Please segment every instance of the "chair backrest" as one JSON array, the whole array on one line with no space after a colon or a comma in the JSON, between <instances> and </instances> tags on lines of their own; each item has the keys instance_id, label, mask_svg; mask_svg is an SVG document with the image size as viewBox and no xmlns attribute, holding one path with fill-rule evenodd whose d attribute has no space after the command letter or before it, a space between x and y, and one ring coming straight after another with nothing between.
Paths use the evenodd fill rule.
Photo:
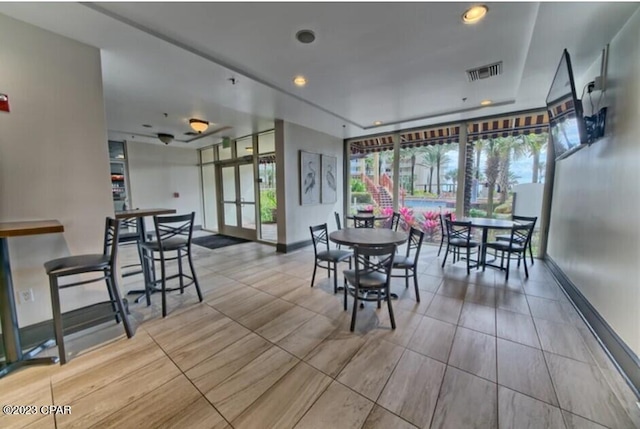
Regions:
<instances>
[{"instance_id":1,"label":"chair backrest","mask_svg":"<svg viewBox=\"0 0 640 429\"><path fill-rule=\"evenodd\" d=\"M318 246L324 245L326 249L324 250L329 250L328 234L327 229L327 224L325 223L323 224L314 226L310 226L310 231L314 248L314 253L317 257L318 251L319 253Z\"/></svg>"},{"instance_id":2,"label":"chair backrest","mask_svg":"<svg viewBox=\"0 0 640 429\"><path fill-rule=\"evenodd\" d=\"M120 230L120 221L109 217L107 217L105 223L105 227L103 247L103 255L110 255L110 264L113 269L116 263Z\"/></svg>"},{"instance_id":3,"label":"chair backrest","mask_svg":"<svg viewBox=\"0 0 640 429\"><path fill-rule=\"evenodd\" d=\"M394 243L386 246L376 247L353 246L354 251L355 267L356 287L361 286L360 277L371 274L378 273L386 276L386 287L390 282L390 275L392 270L393 262L397 247Z\"/></svg>"},{"instance_id":4,"label":"chair backrest","mask_svg":"<svg viewBox=\"0 0 640 429\"><path fill-rule=\"evenodd\" d=\"M340 216L338 212L334 212L335 219L337 227L337 230L341 230L341 221Z\"/></svg>"},{"instance_id":5,"label":"chair backrest","mask_svg":"<svg viewBox=\"0 0 640 429\"><path fill-rule=\"evenodd\" d=\"M447 231L447 235L449 240L456 239L461 239L470 242L471 236L471 222L453 221L445 218L445 220Z\"/></svg>"},{"instance_id":6,"label":"chair backrest","mask_svg":"<svg viewBox=\"0 0 640 429\"><path fill-rule=\"evenodd\" d=\"M532 229L534 230L538 218L536 217L531 217L514 215L512 217L513 222L514 221L522 224L527 223L532 223L533 225Z\"/></svg>"},{"instance_id":7,"label":"chair backrest","mask_svg":"<svg viewBox=\"0 0 640 429\"><path fill-rule=\"evenodd\" d=\"M357 228L374 228L374 224L375 218L372 216L361 216L355 215L353 219L354 219L354 227Z\"/></svg>"},{"instance_id":8,"label":"chair backrest","mask_svg":"<svg viewBox=\"0 0 640 429\"><path fill-rule=\"evenodd\" d=\"M401 216L400 213L394 212L392 215L390 225L389 223L389 228L392 230L397 231L399 224Z\"/></svg>"},{"instance_id":9,"label":"chair backrest","mask_svg":"<svg viewBox=\"0 0 640 429\"><path fill-rule=\"evenodd\" d=\"M425 233L413 227L412 227L410 231L406 252L406 256L408 259L413 251L414 253L414 264L417 265L418 259Z\"/></svg>"},{"instance_id":10,"label":"chair backrest","mask_svg":"<svg viewBox=\"0 0 640 429\"><path fill-rule=\"evenodd\" d=\"M186 240L188 248L191 244L195 212L191 212L190 214L181 215L153 216L157 242L161 243L166 240L173 238L181 238ZM162 253L163 247L161 244L159 248Z\"/></svg>"},{"instance_id":11,"label":"chair backrest","mask_svg":"<svg viewBox=\"0 0 640 429\"><path fill-rule=\"evenodd\" d=\"M440 213L439 217L440 223L441 233L443 237L446 237L448 234L445 222L447 219L451 221L452 219L452 215L453 214L449 213L444 214Z\"/></svg>"},{"instance_id":12,"label":"chair backrest","mask_svg":"<svg viewBox=\"0 0 640 429\"><path fill-rule=\"evenodd\" d=\"M516 243L518 248L526 248L530 241L535 223L530 221L530 223L520 224L515 224L511 229L511 235L509 244L511 248Z\"/></svg>"}]
</instances>

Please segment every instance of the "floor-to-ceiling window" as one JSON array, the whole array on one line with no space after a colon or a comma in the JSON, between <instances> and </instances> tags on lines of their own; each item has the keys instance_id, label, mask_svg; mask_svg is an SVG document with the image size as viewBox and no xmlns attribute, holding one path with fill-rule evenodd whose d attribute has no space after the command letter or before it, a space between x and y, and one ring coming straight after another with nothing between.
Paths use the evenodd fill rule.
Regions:
<instances>
[{"instance_id":1,"label":"floor-to-ceiling window","mask_svg":"<svg viewBox=\"0 0 640 429\"><path fill-rule=\"evenodd\" d=\"M203 228L207 230L214 231L218 230L217 212L216 189L215 164L214 165L216 147L211 147L200 150L200 154L202 181L203 212Z\"/></svg>"}]
</instances>

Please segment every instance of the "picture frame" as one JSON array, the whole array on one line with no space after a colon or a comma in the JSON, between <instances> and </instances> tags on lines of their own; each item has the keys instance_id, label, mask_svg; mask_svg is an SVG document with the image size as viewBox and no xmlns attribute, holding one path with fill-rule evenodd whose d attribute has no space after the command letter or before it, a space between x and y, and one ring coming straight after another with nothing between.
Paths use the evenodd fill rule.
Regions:
<instances>
[{"instance_id":1,"label":"picture frame","mask_svg":"<svg viewBox=\"0 0 640 429\"><path fill-rule=\"evenodd\" d=\"M302 206L309 205L315 205L320 203L320 190L321 184L320 180L321 170L321 154L300 151L300 175L299 179L300 197L300 203Z\"/></svg>"},{"instance_id":2,"label":"picture frame","mask_svg":"<svg viewBox=\"0 0 640 429\"><path fill-rule=\"evenodd\" d=\"M338 173L337 175L337 157L328 155L322 155L321 160L321 204L336 203L337 199Z\"/></svg>"}]
</instances>

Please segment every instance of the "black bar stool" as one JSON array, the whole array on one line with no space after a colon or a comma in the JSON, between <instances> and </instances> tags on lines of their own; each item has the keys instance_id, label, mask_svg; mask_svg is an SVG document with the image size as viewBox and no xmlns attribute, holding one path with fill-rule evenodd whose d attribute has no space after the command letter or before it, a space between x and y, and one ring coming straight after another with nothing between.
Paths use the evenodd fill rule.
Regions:
<instances>
[{"instance_id":1,"label":"black bar stool","mask_svg":"<svg viewBox=\"0 0 640 429\"><path fill-rule=\"evenodd\" d=\"M108 217L105 223L103 254L89 254L64 257L49 261L43 265L49 278L55 335L61 364L66 364L66 356L64 344L64 330L61 311L59 290L103 280L105 281L117 324L122 320L127 337L131 338L133 334L117 284L115 272L120 228L119 221ZM93 272L102 272L102 277L60 285L59 278L67 276ZM96 320L92 320L84 323L88 324Z\"/></svg>"},{"instance_id":2,"label":"black bar stool","mask_svg":"<svg viewBox=\"0 0 640 429\"><path fill-rule=\"evenodd\" d=\"M144 263L151 267L150 271L143 268L145 275L145 292L149 301L151 292L157 290L156 285L161 284L162 300L162 316L166 317L166 292L178 290L183 294L186 287L194 283L200 303L204 300L197 279L191 255L191 244L195 211L189 214L170 216L154 216L154 221L156 240L146 242L141 244L143 255ZM166 276L166 262L176 260L178 265L178 273L170 276ZM186 255L191 271L191 276L183 273L182 260ZM179 278L179 287L166 288L167 280ZM154 262L160 262L161 278L155 279ZM167 252L177 252L172 256L166 257ZM156 252L160 254L158 258L154 257ZM183 279L188 279L189 283L185 284ZM154 277L149 279L150 275Z\"/></svg>"}]
</instances>

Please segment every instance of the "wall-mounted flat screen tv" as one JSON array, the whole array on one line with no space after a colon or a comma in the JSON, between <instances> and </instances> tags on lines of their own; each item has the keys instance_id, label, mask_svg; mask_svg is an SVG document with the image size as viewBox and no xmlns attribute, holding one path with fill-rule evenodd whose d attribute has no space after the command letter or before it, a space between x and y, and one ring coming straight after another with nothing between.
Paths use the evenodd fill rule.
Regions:
<instances>
[{"instance_id":1,"label":"wall-mounted flat screen tv","mask_svg":"<svg viewBox=\"0 0 640 429\"><path fill-rule=\"evenodd\" d=\"M546 99L549 121L550 132L554 143L554 149L556 160L563 159L584 146L586 142L586 135L581 100L577 100L570 57L568 52L565 48Z\"/></svg>"}]
</instances>

